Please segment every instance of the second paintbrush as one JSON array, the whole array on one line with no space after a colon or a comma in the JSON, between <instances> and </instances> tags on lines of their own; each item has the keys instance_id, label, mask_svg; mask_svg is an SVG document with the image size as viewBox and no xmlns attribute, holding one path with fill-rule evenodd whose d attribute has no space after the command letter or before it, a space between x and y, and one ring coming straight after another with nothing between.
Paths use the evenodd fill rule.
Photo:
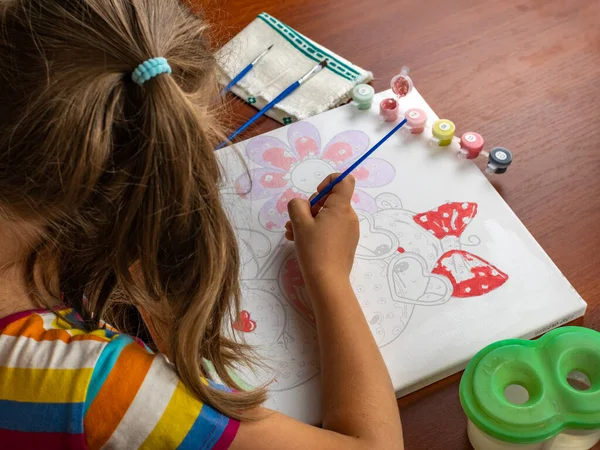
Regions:
<instances>
[{"instance_id":1,"label":"second paintbrush","mask_svg":"<svg viewBox=\"0 0 600 450\"><path fill-rule=\"evenodd\" d=\"M231 81L221 92L221 95L224 95L226 93L234 86L245 77L247 73L249 73L260 60L270 51L273 46L274 45L270 45L269 47L260 54L237 75Z\"/></svg>"},{"instance_id":2,"label":"second paintbrush","mask_svg":"<svg viewBox=\"0 0 600 450\"><path fill-rule=\"evenodd\" d=\"M252 117L248 121L232 134L228 137L227 141L222 142L215 150L220 149L235 139L238 135L244 131L267 112L293 92L305 82L320 71L327 66L327 61L323 60L298 80L292 84L282 92Z\"/></svg>"}]
</instances>

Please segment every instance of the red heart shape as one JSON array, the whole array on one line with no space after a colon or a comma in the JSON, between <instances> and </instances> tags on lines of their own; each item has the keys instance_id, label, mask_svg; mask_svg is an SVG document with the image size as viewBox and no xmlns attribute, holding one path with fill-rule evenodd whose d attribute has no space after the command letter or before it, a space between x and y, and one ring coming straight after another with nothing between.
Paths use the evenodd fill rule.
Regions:
<instances>
[{"instance_id":1,"label":"red heart shape","mask_svg":"<svg viewBox=\"0 0 600 450\"><path fill-rule=\"evenodd\" d=\"M256 321L251 320L249 311L244 310L240 311L239 316L237 320L233 322L232 327L236 330L242 332L253 332L256 328Z\"/></svg>"}]
</instances>

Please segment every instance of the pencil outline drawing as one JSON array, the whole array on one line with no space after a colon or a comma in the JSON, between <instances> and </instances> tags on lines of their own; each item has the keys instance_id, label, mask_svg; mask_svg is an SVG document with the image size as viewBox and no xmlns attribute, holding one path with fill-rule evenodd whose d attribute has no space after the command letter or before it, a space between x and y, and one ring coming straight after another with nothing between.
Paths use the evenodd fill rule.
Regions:
<instances>
[{"instance_id":1,"label":"pencil outline drawing","mask_svg":"<svg viewBox=\"0 0 600 450\"><path fill-rule=\"evenodd\" d=\"M287 202L296 197L307 198L315 190L316 184L329 173L343 170L368 149L369 137L363 132L351 130L338 133L321 149L321 133L308 122L297 122L287 129L288 145L273 137L263 136L252 139L246 146L246 154L252 166L249 171L237 177L235 183L236 201L251 205L251 210L259 214L250 220L259 222L260 228L247 223L235 223L239 241L242 265L243 317L238 318L237 329L247 342L256 346L258 352L274 369L268 373L242 374L251 385L269 384L270 391L278 392L294 389L311 380L319 373L315 319L308 294L291 244L286 242L281 233L287 220ZM351 276L352 284L378 346L382 348L397 340L408 327L416 307L442 305L450 301L463 301L489 293L501 287L510 277L485 259L468 251L483 243L477 235L464 235L468 225L477 218L478 204L473 202L447 202L421 214L406 209L398 196L390 192L382 192L374 197L364 189L383 188L395 178L396 172L386 159L371 158L355 174L358 190L353 202L360 224L360 239Z\"/></svg>"}]
</instances>

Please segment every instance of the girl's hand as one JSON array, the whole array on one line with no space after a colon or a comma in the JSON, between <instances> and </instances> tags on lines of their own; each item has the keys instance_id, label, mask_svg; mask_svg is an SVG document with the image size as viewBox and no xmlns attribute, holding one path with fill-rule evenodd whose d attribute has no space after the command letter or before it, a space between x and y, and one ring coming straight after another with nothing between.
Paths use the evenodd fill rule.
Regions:
<instances>
[{"instance_id":1,"label":"girl's hand","mask_svg":"<svg viewBox=\"0 0 600 450\"><path fill-rule=\"evenodd\" d=\"M353 265L354 257L359 238L359 222L350 202L354 191L355 179L350 175L336 185L326 197L311 209L309 201L298 199L291 200L288 205L290 220L286 226L286 238L295 242L297 254L302 273L309 289L316 287L322 283L335 284L342 282L347 283ZM325 178L318 187L316 191L320 192L340 174L334 173Z\"/></svg>"}]
</instances>

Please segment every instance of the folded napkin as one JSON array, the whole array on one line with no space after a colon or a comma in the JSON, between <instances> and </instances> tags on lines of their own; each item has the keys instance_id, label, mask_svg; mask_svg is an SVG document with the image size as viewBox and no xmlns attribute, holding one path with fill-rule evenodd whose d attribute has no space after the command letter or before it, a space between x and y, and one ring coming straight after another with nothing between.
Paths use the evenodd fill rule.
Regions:
<instances>
[{"instance_id":1,"label":"folded napkin","mask_svg":"<svg viewBox=\"0 0 600 450\"><path fill-rule=\"evenodd\" d=\"M224 86L230 81L271 44L275 45L231 91L259 110L323 59L328 60L328 66L300 87L266 114L285 125L320 113L344 103L351 97L352 88L358 84L370 82L373 78L373 74L358 67L327 49L317 44L271 16L263 12L218 52L218 59L221 70L221 82Z\"/></svg>"}]
</instances>

